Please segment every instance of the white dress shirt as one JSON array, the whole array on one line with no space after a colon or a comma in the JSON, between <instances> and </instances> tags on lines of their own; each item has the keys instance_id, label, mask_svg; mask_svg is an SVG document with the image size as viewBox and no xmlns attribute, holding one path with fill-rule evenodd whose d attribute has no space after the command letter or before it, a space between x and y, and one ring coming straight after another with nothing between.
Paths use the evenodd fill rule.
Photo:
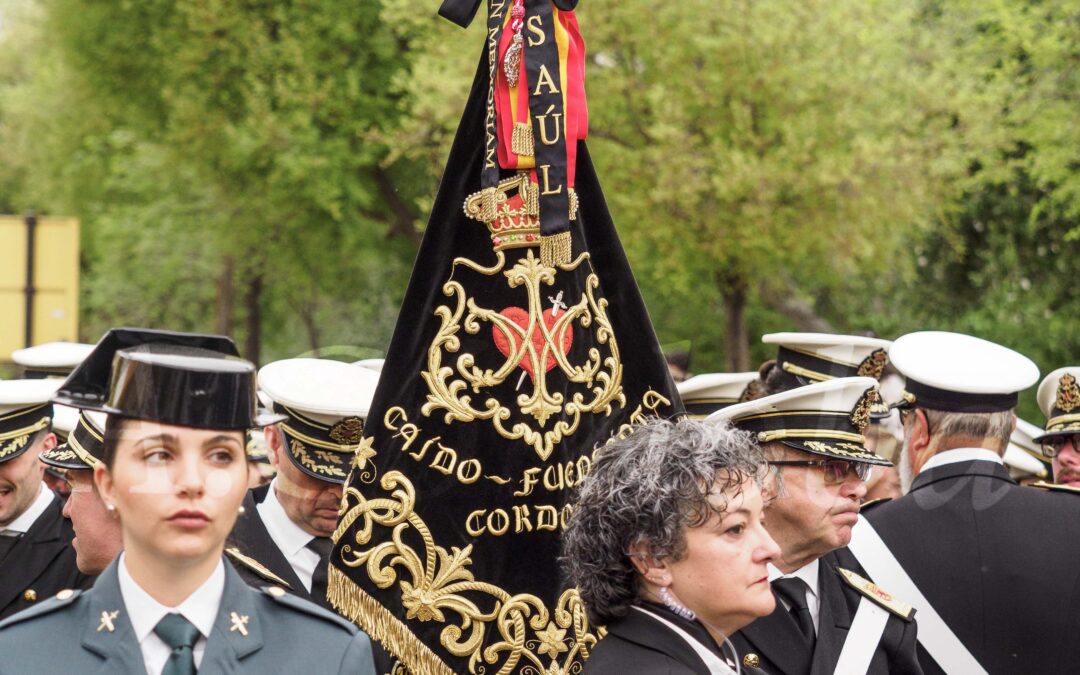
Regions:
<instances>
[{"instance_id":1,"label":"white dress shirt","mask_svg":"<svg viewBox=\"0 0 1080 675\"><path fill-rule=\"evenodd\" d=\"M271 538L288 562L306 589L310 593L313 574L320 560L318 554L306 547L315 537L302 529L290 519L275 494L280 482L276 477L271 483L265 500L257 505L256 509Z\"/></svg>"},{"instance_id":2,"label":"white dress shirt","mask_svg":"<svg viewBox=\"0 0 1080 675\"><path fill-rule=\"evenodd\" d=\"M125 555L121 553L118 569L120 591L140 648L148 675L160 675L170 655L173 650L153 631L160 620L170 613L179 613L199 630L200 635L193 648L194 662L197 669L201 663L207 641L216 619L220 607L225 581L224 563L220 561L211 576L197 589L175 608L166 607L157 601L139 586L126 569Z\"/></svg>"},{"instance_id":3,"label":"white dress shirt","mask_svg":"<svg viewBox=\"0 0 1080 675\"><path fill-rule=\"evenodd\" d=\"M996 452L983 448L957 448L935 454L921 467L920 472L939 466L955 463L970 461L988 461L1003 465L1003 459Z\"/></svg>"},{"instance_id":4,"label":"white dress shirt","mask_svg":"<svg viewBox=\"0 0 1080 675\"><path fill-rule=\"evenodd\" d=\"M25 534L45 511L56 497L54 493L42 482L39 487L39 492L34 501L21 515L5 527L0 527L9 537L15 534Z\"/></svg>"},{"instance_id":5,"label":"white dress shirt","mask_svg":"<svg viewBox=\"0 0 1080 675\"><path fill-rule=\"evenodd\" d=\"M805 582L807 607L811 616L816 635L818 631L820 604L819 595L819 560L816 559L810 563L790 574L784 574L771 564L767 565L768 575L770 583L780 578L798 578ZM780 599L786 609L791 610L788 604L781 594Z\"/></svg>"}]
</instances>

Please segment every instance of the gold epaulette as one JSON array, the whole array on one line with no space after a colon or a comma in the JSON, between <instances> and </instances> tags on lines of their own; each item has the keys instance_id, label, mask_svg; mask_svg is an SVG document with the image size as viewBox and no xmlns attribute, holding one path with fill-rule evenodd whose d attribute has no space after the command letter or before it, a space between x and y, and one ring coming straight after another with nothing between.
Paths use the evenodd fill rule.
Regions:
<instances>
[{"instance_id":1,"label":"gold epaulette","mask_svg":"<svg viewBox=\"0 0 1080 675\"><path fill-rule=\"evenodd\" d=\"M1080 494L1080 488L1065 485L1061 484L1049 483L1045 481L1039 481L1032 484L1030 486L1057 492L1062 492L1076 494Z\"/></svg>"},{"instance_id":2,"label":"gold epaulette","mask_svg":"<svg viewBox=\"0 0 1080 675\"><path fill-rule=\"evenodd\" d=\"M860 510L864 510L873 506L875 506L892 500L892 498L886 497L882 497L863 502L860 507Z\"/></svg>"},{"instance_id":3,"label":"gold epaulette","mask_svg":"<svg viewBox=\"0 0 1080 675\"><path fill-rule=\"evenodd\" d=\"M257 561L243 554L236 547L226 548L226 553L231 557L237 561L263 577L279 585L291 589L291 585L286 581Z\"/></svg>"},{"instance_id":4,"label":"gold epaulette","mask_svg":"<svg viewBox=\"0 0 1080 675\"><path fill-rule=\"evenodd\" d=\"M872 582L849 570L841 568L837 568L842 578L853 588L888 611L907 621L911 621L915 611L912 606L895 598Z\"/></svg>"}]
</instances>

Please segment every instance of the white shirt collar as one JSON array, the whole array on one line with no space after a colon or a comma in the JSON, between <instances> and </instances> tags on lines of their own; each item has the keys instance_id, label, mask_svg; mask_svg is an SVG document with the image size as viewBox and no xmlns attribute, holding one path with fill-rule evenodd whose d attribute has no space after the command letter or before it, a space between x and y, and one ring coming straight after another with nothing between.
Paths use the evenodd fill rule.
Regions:
<instances>
[{"instance_id":1,"label":"white shirt collar","mask_svg":"<svg viewBox=\"0 0 1080 675\"><path fill-rule=\"evenodd\" d=\"M45 511L56 497L52 491L42 482L39 486L39 491L37 496L28 508L18 517L8 525L0 529L25 534Z\"/></svg>"},{"instance_id":2,"label":"white shirt collar","mask_svg":"<svg viewBox=\"0 0 1080 675\"><path fill-rule=\"evenodd\" d=\"M313 535L306 532L291 520L275 495L279 485L279 478L273 478L266 496L262 503L258 505L258 512L268 532L273 540L287 557L293 557L302 550L314 539Z\"/></svg>"},{"instance_id":3,"label":"white shirt collar","mask_svg":"<svg viewBox=\"0 0 1080 675\"><path fill-rule=\"evenodd\" d=\"M957 448L938 453L929 459L921 468L920 472L936 467L955 463L971 461L988 461L1003 465L1003 460L996 452L983 448Z\"/></svg>"},{"instance_id":4,"label":"white shirt collar","mask_svg":"<svg viewBox=\"0 0 1080 675\"><path fill-rule=\"evenodd\" d=\"M798 578L803 580L806 584L810 593L817 597L818 593L819 559L815 560L801 568L789 574L785 574L771 564L767 565L768 576L770 583L780 578Z\"/></svg>"},{"instance_id":5,"label":"white shirt collar","mask_svg":"<svg viewBox=\"0 0 1080 675\"><path fill-rule=\"evenodd\" d=\"M224 563L220 560L209 578L198 588L176 607L171 608L161 604L140 587L127 571L125 554L121 553L118 569L119 585L124 604L138 641L142 643L166 614L179 613L196 627L204 638L208 638L215 622L219 610L225 583Z\"/></svg>"}]
</instances>

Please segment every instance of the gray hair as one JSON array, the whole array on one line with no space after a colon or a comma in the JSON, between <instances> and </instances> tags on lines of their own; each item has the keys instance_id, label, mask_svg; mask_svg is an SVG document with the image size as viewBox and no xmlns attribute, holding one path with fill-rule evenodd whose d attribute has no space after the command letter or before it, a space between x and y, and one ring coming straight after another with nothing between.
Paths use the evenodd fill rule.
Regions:
<instances>
[{"instance_id":1,"label":"gray hair","mask_svg":"<svg viewBox=\"0 0 1080 675\"><path fill-rule=\"evenodd\" d=\"M998 444L1000 452L1007 448L1013 429L1014 414L1012 410L990 413L975 413L949 412L924 409L932 438L937 438L940 443L953 436L988 439Z\"/></svg>"},{"instance_id":2,"label":"gray hair","mask_svg":"<svg viewBox=\"0 0 1080 675\"><path fill-rule=\"evenodd\" d=\"M708 499L740 488L747 479L762 480L766 466L761 452L750 434L727 426L687 420L676 422L656 419L639 426L627 437L613 441L596 452L594 468L580 487L578 499L563 538L563 564L573 583L578 587L591 622L600 626L626 615L638 596L637 573L630 560L630 548L643 545L652 557L678 561L685 553L685 529L698 527L726 509L726 501L719 509Z\"/></svg>"}]
</instances>

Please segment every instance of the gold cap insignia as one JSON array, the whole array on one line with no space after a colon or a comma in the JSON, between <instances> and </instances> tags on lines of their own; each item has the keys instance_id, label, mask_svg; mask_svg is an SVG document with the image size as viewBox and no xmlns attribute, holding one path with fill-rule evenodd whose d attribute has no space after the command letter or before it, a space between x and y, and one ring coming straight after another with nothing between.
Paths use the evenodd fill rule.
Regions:
<instances>
[{"instance_id":1,"label":"gold cap insignia","mask_svg":"<svg viewBox=\"0 0 1080 675\"><path fill-rule=\"evenodd\" d=\"M859 433L864 433L870 421L872 408L880 399L879 395L876 388L871 388L865 392L856 405L851 414L851 423L858 429Z\"/></svg>"},{"instance_id":2,"label":"gold cap insignia","mask_svg":"<svg viewBox=\"0 0 1080 675\"><path fill-rule=\"evenodd\" d=\"M885 609L905 620L911 621L915 611L911 605L897 599L886 591L867 579L847 569L836 568L845 582L860 593Z\"/></svg>"},{"instance_id":3,"label":"gold cap insignia","mask_svg":"<svg viewBox=\"0 0 1080 675\"><path fill-rule=\"evenodd\" d=\"M880 380L888 360L886 353L882 348L874 351L862 361L858 367L857 376L872 377L877 380Z\"/></svg>"},{"instance_id":4,"label":"gold cap insignia","mask_svg":"<svg viewBox=\"0 0 1080 675\"><path fill-rule=\"evenodd\" d=\"M329 432L329 437L341 445L351 445L358 444L362 438L364 425L362 419L358 417L347 417L332 426Z\"/></svg>"},{"instance_id":5,"label":"gold cap insignia","mask_svg":"<svg viewBox=\"0 0 1080 675\"><path fill-rule=\"evenodd\" d=\"M1069 413L1080 406L1080 389L1075 378L1071 374L1067 373L1060 378L1059 382L1055 405L1059 409L1065 413Z\"/></svg>"},{"instance_id":6,"label":"gold cap insignia","mask_svg":"<svg viewBox=\"0 0 1080 675\"><path fill-rule=\"evenodd\" d=\"M743 665L747 667L756 668L760 666L760 657L756 654L752 653L748 653L743 657L742 661Z\"/></svg>"}]
</instances>

